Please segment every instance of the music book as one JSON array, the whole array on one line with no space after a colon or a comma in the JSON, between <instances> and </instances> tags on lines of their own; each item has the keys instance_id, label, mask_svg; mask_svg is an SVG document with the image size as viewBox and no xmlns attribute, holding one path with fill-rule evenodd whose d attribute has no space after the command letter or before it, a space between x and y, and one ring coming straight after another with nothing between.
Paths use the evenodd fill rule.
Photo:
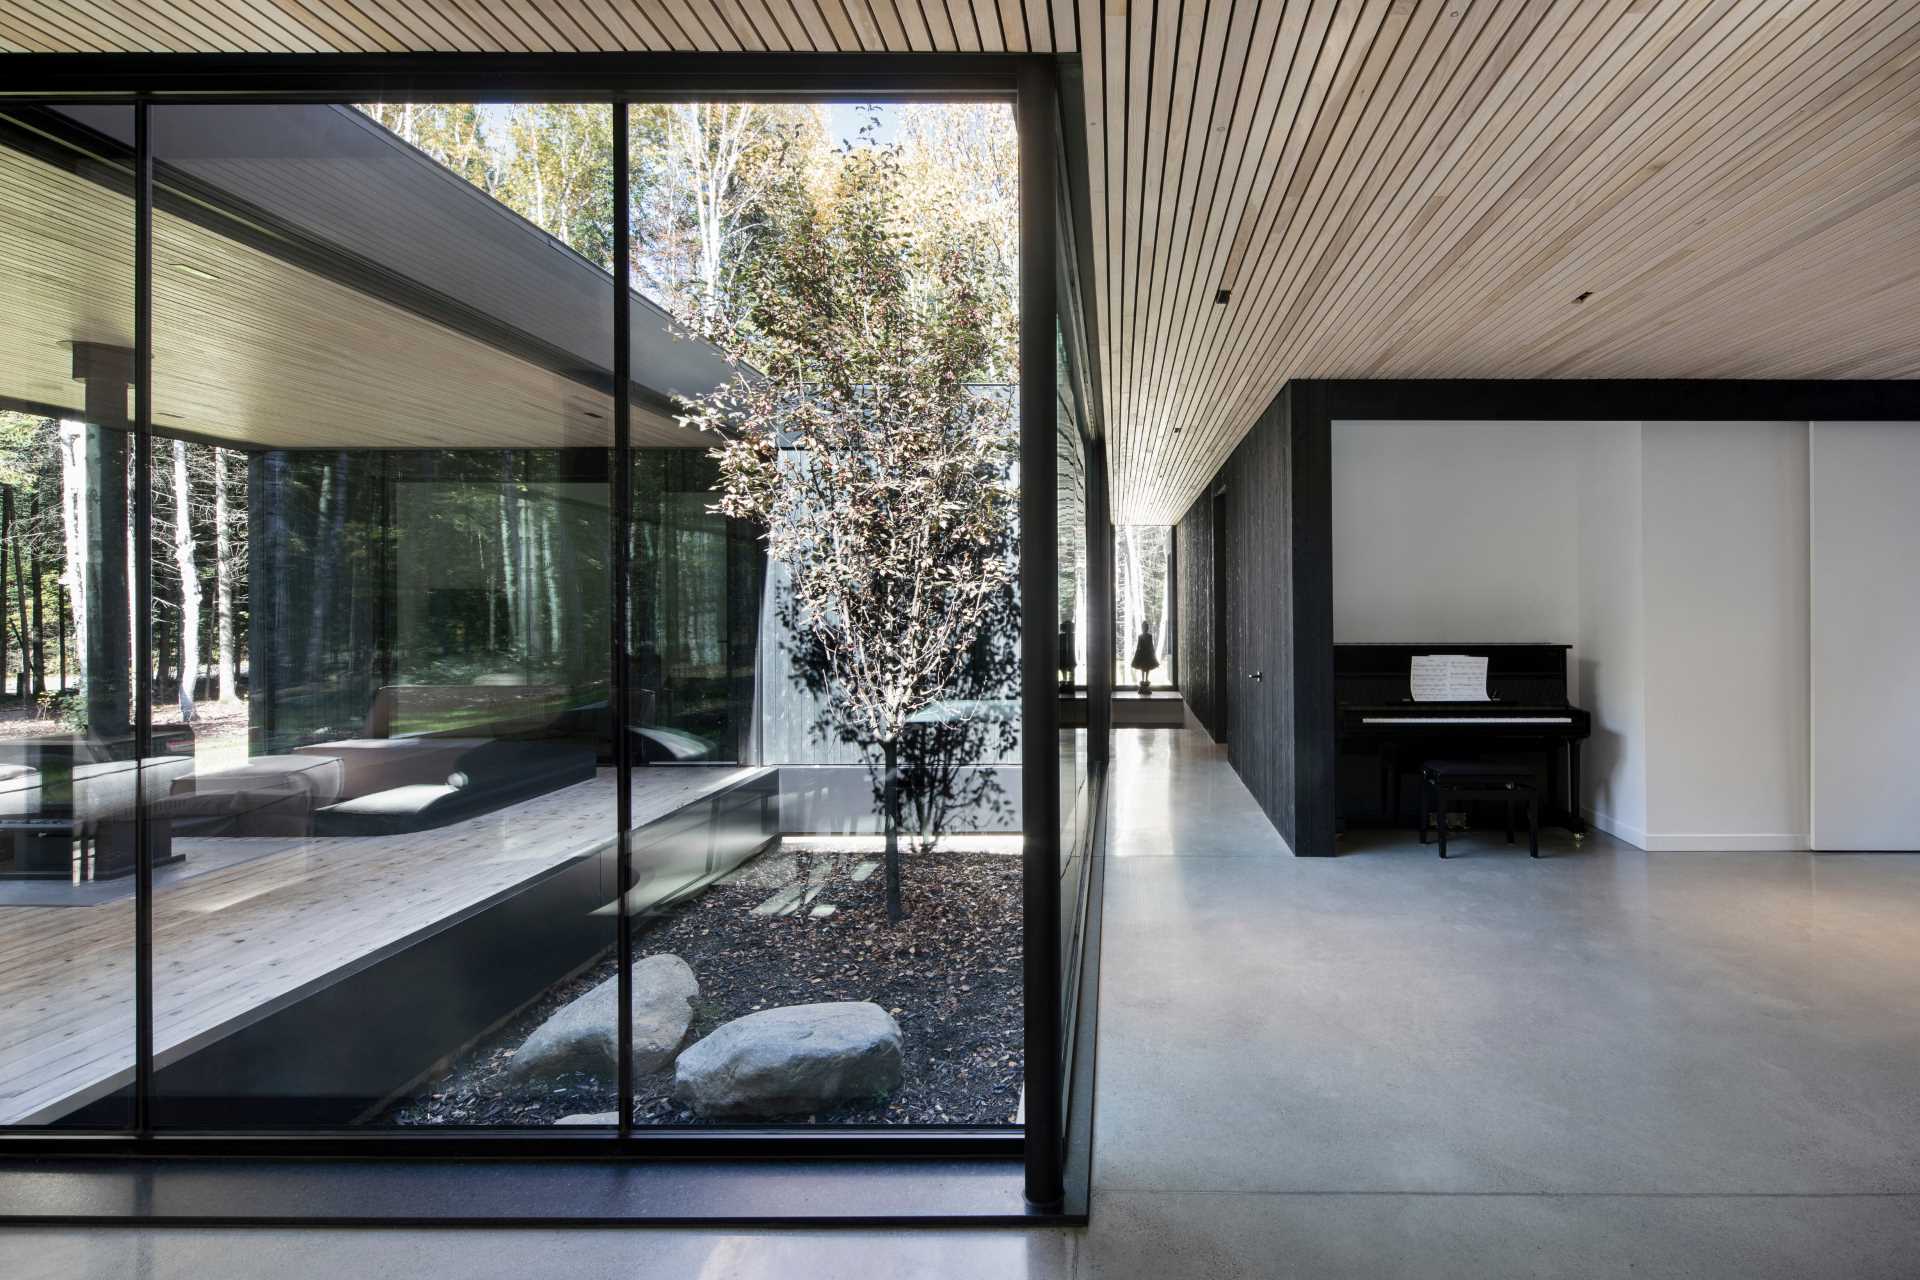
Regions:
<instances>
[{"instance_id":1,"label":"music book","mask_svg":"<svg viewBox=\"0 0 1920 1280\"><path fill-rule=\"evenodd\" d=\"M1413 702L1451 702L1490 701L1486 686L1488 659L1485 655L1436 654L1432 655L1414 655L1411 659L1410 686Z\"/></svg>"}]
</instances>

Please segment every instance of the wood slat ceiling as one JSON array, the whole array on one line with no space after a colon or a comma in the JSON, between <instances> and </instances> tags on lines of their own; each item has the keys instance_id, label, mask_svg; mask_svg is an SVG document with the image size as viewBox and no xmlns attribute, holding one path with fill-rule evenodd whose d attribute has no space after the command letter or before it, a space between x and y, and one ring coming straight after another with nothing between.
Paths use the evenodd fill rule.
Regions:
<instances>
[{"instance_id":1,"label":"wood slat ceiling","mask_svg":"<svg viewBox=\"0 0 1920 1280\"><path fill-rule=\"evenodd\" d=\"M0 0L0 43L21 51L1013 50L1078 54L1083 68L1099 334L1117 520L1170 522L1202 488L1280 385L1292 377L1914 377L1920 364L1920 4L1902 0L734 0Z\"/></svg>"}]
</instances>

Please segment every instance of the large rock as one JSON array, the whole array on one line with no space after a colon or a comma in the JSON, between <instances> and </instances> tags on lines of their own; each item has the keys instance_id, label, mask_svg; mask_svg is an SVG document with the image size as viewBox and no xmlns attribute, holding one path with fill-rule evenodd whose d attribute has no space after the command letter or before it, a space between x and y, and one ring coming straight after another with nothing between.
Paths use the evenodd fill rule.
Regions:
<instances>
[{"instance_id":1,"label":"large rock","mask_svg":"<svg viewBox=\"0 0 1920 1280\"><path fill-rule=\"evenodd\" d=\"M561 1008L540 1025L515 1054L511 1075L518 1078L555 1076L570 1071L609 1076L617 1070L618 975L614 976ZM641 959L633 965L633 1016L632 1039L634 1070L638 1075L660 1070L672 1062L686 1036L692 1017L691 1002L698 997L698 984L690 967L675 954L658 954Z\"/></svg>"},{"instance_id":2,"label":"large rock","mask_svg":"<svg viewBox=\"0 0 1920 1280\"><path fill-rule=\"evenodd\" d=\"M783 1007L757 1012L724 1024L681 1054L676 1064L674 1096L705 1118L748 1118L812 1112L841 1102L887 1094L901 1081L902 1047L900 1027L884 1009L870 1002L835 1002Z\"/></svg>"}]
</instances>

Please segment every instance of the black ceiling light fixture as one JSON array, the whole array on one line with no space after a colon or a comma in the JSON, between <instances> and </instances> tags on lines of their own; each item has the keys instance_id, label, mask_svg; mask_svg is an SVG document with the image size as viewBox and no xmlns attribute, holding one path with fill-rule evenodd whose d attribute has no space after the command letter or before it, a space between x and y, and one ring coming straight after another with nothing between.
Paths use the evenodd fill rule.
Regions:
<instances>
[{"instance_id":1,"label":"black ceiling light fixture","mask_svg":"<svg viewBox=\"0 0 1920 1280\"><path fill-rule=\"evenodd\" d=\"M1592 290L1586 290L1577 295L1572 301L1576 304L1583 303L1594 295Z\"/></svg>"},{"instance_id":2,"label":"black ceiling light fixture","mask_svg":"<svg viewBox=\"0 0 1920 1280\"><path fill-rule=\"evenodd\" d=\"M1217 290L1214 300L1215 304L1224 306L1229 302L1231 295L1231 288L1222 287Z\"/></svg>"}]
</instances>

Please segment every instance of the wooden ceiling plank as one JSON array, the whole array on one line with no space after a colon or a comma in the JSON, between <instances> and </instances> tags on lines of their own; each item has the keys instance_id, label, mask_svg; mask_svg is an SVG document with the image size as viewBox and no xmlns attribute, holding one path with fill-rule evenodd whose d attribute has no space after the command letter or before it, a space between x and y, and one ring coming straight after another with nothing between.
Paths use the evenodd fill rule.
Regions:
<instances>
[{"instance_id":1,"label":"wooden ceiling plank","mask_svg":"<svg viewBox=\"0 0 1920 1280\"><path fill-rule=\"evenodd\" d=\"M1244 306L1235 277L1237 258L1283 175L1288 173L1319 108L1315 85L1325 86L1336 73L1330 65L1345 46L1353 25L1351 10L1343 23L1337 5L1314 5L1293 32L1295 39L1286 75L1278 81L1274 112L1255 135L1266 140L1256 166L1242 173L1248 185L1237 188L1225 216L1219 220L1217 250L1224 254L1211 273L1217 288L1231 289L1235 295L1228 306L1202 312L1199 326L1178 358L1181 368L1194 368L1196 378L1212 380L1211 341L1224 317L1236 314ZM1184 449L1208 448L1210 441L1183 440ZM1177 416L1169 425L1184 425ZM1269 72L1268 84L1276 84Z\"/></svg>"},{"instance_id":2,"label":"wooden ceiling plank","mask_svg":"<svg viewBox=\"0 0 1920 1280\"><path fill-rule=\"evenodd\" d=\"M703 4L698 0L655 0L678 27L696 52L710 52L734 48L731 36L710 6Z\"/></svg>"},{"instance_id":3,"label":"wooden ceiling plank","mask_svg":"<svg viewBox=\"0 0 1920 1280\"><path fill-rule=\"evenodd\" d=\"M1506 87L1509 91L1491 101L1480 115L1484 127L1474 131L1463 173L1477 177L1506 156L1529 147L1543 145L1554 123L1553 101L1568 99L1567 87L1576 77L1565 73L1580 66L1604 38L1609 26L1592 8L1582 17L1574 17L1547 30L1547 37ZM1442 228L1451 224L1446 215L1464 191L1477 191L1472 181L1457 182L1430 227ZM1269 345L1286 343L1297 329L1275 334L1270 324L1256 331L1255 341ZM1269 305L1277 316L1284 296L1277 292L1269 294ZM1246 352L1242 350L1228 347L1228 360L1237 360ZM1245 391L1242 383L1235 394Z\"/></svg>"},{"instance_id":4,"label":"wooden ceiling plank","mask_svg":"<svg viewBox=\"0 0 1920 1280\"><path fill-rule=\"evenodd\" d=\"M1708 296L1746 276L1767 287L1767 263L1803 242L1846 222L1876 202L1907 191L1920 177L1920 163L1890 166L1880 162L1889 144L1910 131L1913 112L1920 107L1920 84L1891 83L1888 99L1823 142L1818 158L1803 158L1772 187L1754 192L1749 205L1724 210L1719 220L1730 228L1717 236L1713 223L1699 229L1700 250L1683 245L1659 262L1646 264L1623 283L1606 310L1631 309L1647 284L1668 300L1656 322L1637 325L1628 333L1594 332L1597 320L1582 325L1588 344L1568 352L1563 344L1551 369L1609 351L1609 345L1638 341L1643 332L1656 336L1679 325L1694 310L1706 310L1734 327L1745 326L1749 312L1716 310Z\"/></svg>"},{"instance_id":5,"label":"wooden ceiling plank","mask_svg":"<svg viewBox=\"0 0 1920 1280\"><path fill-rule=\"evenodd\" d=\"M1454 137L1464 125L1452 115L1463 108L1469 115L1491 96L1502 75L1521 58L1531 41L1542 38L1541 27L1554 11L1548 0L1511 0L1507 5L1477 12L1486 14L1486 24L1473 31L1468 52L1459 62L1457 74L1447 80L1441 108L1429 111L1419 127L1431 139ZM1186 434L1193 438L1189 468L1175 483L1190 487L1202 486L1237 444L1245 428L1214 404L1210 422L1198 416L1192 402L1181 411L1193 415ZM1214 347L1222 326L1236 323L1241 310L1258 317L1243 293L1219 313L1206 313L1194 341L1196 365L1192 385L1197 388L1221 366ZM1442 166L1423 155L1426 166L1422 174L1415 174L1395 193L1402 209L1420 198L1423 183L1438 182Z\"/></svg>"},{"instance_id":6,"label":"wooden ceiling plank","mask_svg":"<svg viewBox=\"0 0 1920 1280\"><path fill-rule=\"evenodd\" d=\"M1432 278L1433 263L1457 261L1461 240L1475 232L1477 218L1500 197L1501 180L1511 174L1521 157L1515 152L1538 145L1541 134L1528 128L1520 135L1518 147L1499 147L1486 158L1474 160L1471 181L1460 183L1447 198L1432 205L1430 217L1418 233L1391 253L1382 272L1379 298L1393 309L1394 321L1366 335L1352 335L1383 360L1390 360L1405 335L1414 330L1408 319ZM1709 5L1672 6L1662 13L1672 21L1654 24L1643 19L1635 26L1631 70L1671 54L1686 43L1690 32L1698 35L1697 25L1727 12L1724 0Z\"/></svg>"},{"instance_id":7,"label":"wooden ceiling plank","mask_svg":"<svg viewBox=\"0 0 1920 1280\"><path fill-rule=\"evenodd\" d=\"M882 48L887 50L906 51L907 44L899 13L895 6L895 0L868 0L868 8L874 18Z\"/></svg>"},{"instance_id":8,"label":"wooden ceiling plank","mask_svg":"<svg viewBox=\"0 0 1920 1280\"><path fill-rule=\"evenodd\" d=\"M1127 32L1129 0L1095 0L1101 4L1100 38L1103 44L1102 61L1106 94L1104 118L1106 200L1104 209L1095 215L1105 222L1103 253L1097 267L1105 277L1105 305L1101 313L1102 330L1098 337L1103 353L1103 391L1109 428L1117 434L1124 427L1116 389L1120 375L1116 339L1122 302L1120 264L1124 251L1122 208L1125 198L1125 153L1127 106Z\"/></svg>"},{"instance_id":9,"label":"wooden ceiling plank","mask_svg":"<svg viewBox=\"0 0 1920 1280\"><path fill-rule=\"evenodd\" d=\"M1511 32L1525 34L1515 58L1503 64L1517 69L1516 74L1501 77L1492 92L1479 99L1468 124L1436 167L1452 174L1473 174L1479 171L1479 157L1505 154L1500 144L1516 128L1526 137L1537 137L1545 124L1526 115L1526 106L1566 59L1582 47L1582 37L1592 33L1591 10L1582 15L1567 11L1559 22L1543 22L1530 27L1517 23ZM1249 360L1264 358L1270 362L1272 345L1286 336L1275 329L1284 318L1272 309L1277 278L1269 269L1275 246L1270 246L1263 256L1253 302L1257 323L1233 335L1217 350L1226 384L1219 392L1219 402L1227 407L1228 420L1235 424L1250 423L1259 411L1247 409Z\"/></svg>"},{"instance_id":10,"label":"wooden ceiling plank","mask_svg":"<svg viewBox=\"0 0 1920 1280\"><path fill-rule=\"evenodd\" d=\"M982 50L982 36L977 25L973 8L968 0L947 0L947 7L958 50L962 52L978 52Z\"/></svg>"},{"instance_id":11,"label":"wooden ceiling plank","mask_svg":"<svg viewBox=\"0 0 1920 1280\"><path fill-rule=\"evenodd\" d=\"M690 6L703 20L723 49L754 52L765 51L765 45L736 0L689 0Z\"/></svg>"},{"instance_id":12,"label":"wooden ceiling plank","mask_svg":"<svg viewBox=\"0 0 1920 1280\"><path fill-rule=\"evenodd\" d=\"M951 20L943 0L920 0L923 17L928 30L932 46L936 51L953 52L959 50Z\"/></svg>"},{"instance_id":13,"label":"wooden ceiling plank","mask_svg":"<svg viewBox=\"0 0 1920 1280\"><path fill-rule=\"evenodd\" d=\"M1123 186L1120 192L1120 223L1117 304L1112 341L1115 357L1109 376L1115 378L1120 410L1119 447L1124 448L1133 418L1131 397L1132 353L1125 338L1131 333L1139 283L1139 251L1151 93L1152 37L1157 0L1129 0L1126 31L1126 104L1124 143L1119 153L1123 163Z\"/></svg>"},{"instance_id":14,"label":"wooden ceiling plank","mask_svg":"<svg viewBox=\"0 0 1920 1280\"><path fill-rule=\"evenodd\" d=\"M1744 34L1769 15L1756 3L1743 14L1735 7L1702 10L1676 38L1658 48L1648 43L1637 48L1631 79L1601 81L1601 90L1593 95L1587 126L1624 131L1633 123L1657 120L1663 98L1672 98L1678 111L1696 111L1699 104L1689 101L1687 91L1712 63L1713 52L1739 48ZM1523 185L1531 172L1553 154L1549 151L1531 156L1523 168L1515 155L1480 189L1478 202L1461 211L1447 255L1429 260L1412 282L1397 329L1387 335L1389 346L1435 322L1438 314L1454 305L1449 278L1510 211L1525 208L1523 195L1508 203L1514 185Z\"/></svg>"},{"instance_id":15,"label":"wooden ceiling plank","mask_svg":"<svg viewBox=\"0 0 1920 1280\"><path fill-rule=\"evenodd\" d=\"M1236 224L1250 196L1255 174L1278 147L1273 122L1283 105L1286 85L1296 72L1308 15L1302 6L1268 2L1258 10L1241 76L1230 85L1225 70L1215 102L1216 117L1227 102L1231 103L1225 130L1216 129L1222 148L1214 182L1200 187L1209 215L1202 221L1193 257L1191 293L1184 301L1174 298L1176 324L1162 360L1170 384L1176 382L1188 360L1198 315L1211 301L1218 277L1219 255L1225 250L1224 227ZM1183 454L1192 448L1183 442Z\"/></svg>"},{"instance_id":16,"label":"wooden ceiling plank","mask_svg":"<svg viewBox=\"0 0 1920 1280\"><path fill-rule=\"evenodd\" d=\"M369 52L400 52L405 50L405 42L390 29L374 21L356 7L351 0L307 0L309 10L328 15L332 25L338 30L356 32L362 49Z\"/></svg>"},{"instance_id":17,"label":"wooden ceiling plank","mask_svg":"<svg viewBox=\"0 0 1920 1280\"><path fill-rule=\"evenodd\" d=\"M999 23L1004 49L1009 52L1023 53L1032 51L1027 28L1026 4L1021 0L998 0ZM1046 0L1033 0L1034 5L1040 9L1043 23L1045 19Z\"/></svg>"},{"instance_id":18,"label":"wooden ceiling plank","mask_svg":"<svg viewBox=\"0 0 1920 1280\"><path fill-rule=\"evenodd\" d=\"M834 36L837 47L844 52L861 52L864 47L861 34L849 16L849 7L845 0L819 0L820 10Z\"/></svg>"},{"instance_id":19,"label":"wooden ceiling plank","mask_svg":"<svg viewBox=\"0 0 1920 1280\"><path fill-rule=\"evenodd\" d=\"M1195 289L1196 241L1219 194L1221 168L1231 118L1247 71L1246 61L1249 42L1257 32L1258 10L1254 21L1234 22L1231 8L1218 12L1211 5L1194 78L1194 99L1182 152L1178 185L1173 194L1168 274L1157 295L1146 340L1156 366L1143 412L1146 423L1161 421L1170 392L1174 326ZM1270 20L1275 6L1265 7Z\"/></svg>"},{"instance_id":20,"label":"wooden ceiling plank","mask_svg":"<svg viewBox=\"0 0 1920 1280\"><path fill-rule=\"evenodd\" d=\"M1259 278L1244 270L1246 250L1259 242L1255 228L1269 225L1285 206L1298 201L1297 189L1310 178L1310 160L1303 164L1303 156L1317 153L1344 104L1346 93L1359 69L1359 59L1348 60L1349 49L1366 50L1385 12L1383 7L1360 11L1335 6L1316 41L1309 30L1301 44L1305 77L1289 77L1287 121L1279 148L1268 153L1273 165L1256 178L1255 193L1242 211L1220 275L1221 287L1232 289L1235 296L1202 326L1202 336L1219 333L1218 314L1240 311L1246 305L1238 295L1259 285ZM1185 431L1187 422L1175 417L1168 427L1179 426Z\"/></svg>"},{"instance_id":21,"label":"wooden ceiling plank","mask_svg":"<svg viewBox=\"0 0 1920 1280\"><path fill-rule=\"evenodd\" d=\"M897 12L900 24L909 48L916 52L933 51L932 33L920 0L892 0ZM770 4L779 0L769 0Z\"/></svg>"},{"instance_id":22,"label":"wooden ceiling plank","mask_svg":"<svg viewBox=\"0 0 1920 1280\"><path fill-rule=\"evenodd\" d=\"M85 40L109 33L125 48L135 51L161 44L169 52L224 52L232 49L208 37L192 22L171 10L155 8L131 12L107 7L90 0L72 0L51 11L42 10L38 15L46 25L58 23L75 33L76 40Z\"/></svg>"},{"instance_id":23,"label":"wooden ceiling plank","mask_svg":"<svg viewBox=\"0 0 1920 1280\"><path fill-rule=\"evenodd\" d=\"M1746 119L1769 118L1773 126L1764 130L1743 129L1744 140L1730 145L1726 105L1675 121L1665 133L1622 155L1596 155L1593 163L1564 175L1553 206L1542 215L1551 234L1534 233L1525 241L1533 250L1508 265L1488 257L1470 284L1514 301L1506 309L1507 323L1485 330L1486 341L1522 339L1564 318L1565 303L1587 286L1571 282L1613 279L1615 257L1636 247L1628 237L1657 233L1662 221L1733 172L1750 168L1772 149L1806 135L1812 118L1824 112L1826 91L1864 89L1860 69L1875 52L1920 28L1920 12L1910 16L1902 33L1891 12L1883 13L1879 31L1846 33L1844 61L1809 67L1800 56L1810 47L1842 43L1831 27L1846 14L1808 11L1813 21L1803 29L1782 30L1781 40L1792 38L1793 47L1778 50L1777 57L1806 70L1802 77L1782 76L1766 82L1750 107L1739 108ZM1725 77L1746 76L1746 67L1730 62L1723 69ZM1604 164L1595 178L1587 176L1596 164Z\"/></svg>"},{"instance_id":24,"label":"wooden ceiling plank","mask_svg":"<svg viewBox=\"0 0 1920 1280\"><path fill-rule=\"evenodd\" d=\"M359 12L368 22L381 31L391 47L404 51L431 51L435 46L429 29L399 0L339 0L342 4Z\"/></svg>"},{"instance_id":25,"label":"wooden ceiling plank","mask_svg":"<svg viewBox=\"0 0 1920 1280\"><path fill-rule=\"evenodd\" d=\"M364 32L343 18L322 0L275 0L293 23L314 33L316 39L327 52L381 52L385 47L379 39Z\"/></svg>"},{"instance_id":26,"label":"wooden ceiling plank","mask_svg":"<svg viewBox=\"0 0 1920 1280\"><path fill-rule=\"evenodd\" d=\"M331 46L311 25L295 20L285 4L270 0L245 0L244 5L236 4L236 8L243 7L254 28L262 33L263 40L272 41L272 47L279 51L310 53L331 51Z\"/></svg>"},{"instance_id":27,"label":"wooden ceiling plank","mask_svg":"<svg viewBox=\"0 0 1920 1280\"><path fill-rule=\"evenodd\" d=\"M1345 87L1334 86L1339 109L1328 127L1315 126L1321 135L1302 156L1300 169L1307 177L1288 198L1292 208L1283 210L1288 230L1275 241L1294 243L1301 252L1312 248L1306 233L1294 237L1291 229L1297 225L1311 229L1325 214L1334 194L1344 191L1354 166L1369 153L1378 118L1398 96L1406 65L1413 60L1422 36L1440 10L1428 5L1426 18L1410 41L1406 37L1412 10L1396 5L1374 10L1379 22L1369 31L1360 31L1366 52L1357 62L1349 61L1355 72ZM1389 92L1377 92L1382 84L1389 86ZM1389 78L1396 69L1403 76ZM1322 124L1330 121L1323 111Z\"/></svg>"},{"instance_id":28,"label":"wooden ceiling plank","mask_svg":"<svg viewBox=\"0 0 1920 1280\"><path fill-rule=\"evenodd\" d=\"M5 31L28 52L140 52L139 41L129 42L116 31L89 26L73 27L64 24L61 14L16 5L9 0L0 4L0 31Z\"/></svg>"},{"instance_id":29,"label":"wooden ceiling plank","mask_svg":"<svg viewBox=\"0 0 1920 1280\"><path fill-rule=\"evenodd\" d=\"M818 52L835 52L839 47L838 40L826 18L821 5L815 0L793 0L793 6L805 35L805 47Z\"/></svg>"},{"instance_id":30,"label":"wooden ceiling plank","mask_svg":"<svg viewBox=\"0 0 1920 1280\"><path fill-rule=\"evenodd\" d=\"M1176 104L1182 0L1159 0L1141 8L1152 24L1146 43L1146 75L1134 86L1140 102L1130 102L1130 131L1137 115L1146 142L1138 155L1137 186L1130 175L1130 189L1136 191L1129 274L1131 283L1125 329L1120 335L1126 379L1122 387L1122 403L1127 406L1126 434L1120 437L1122 447L1135 451L1151 448L1142 434L1143 367L1148 357L1143 349L1142 334L1151 302L1159 217L1164 203L1166 154L1171 134L1184 128Z\"/></svg>"}]
</instances>

